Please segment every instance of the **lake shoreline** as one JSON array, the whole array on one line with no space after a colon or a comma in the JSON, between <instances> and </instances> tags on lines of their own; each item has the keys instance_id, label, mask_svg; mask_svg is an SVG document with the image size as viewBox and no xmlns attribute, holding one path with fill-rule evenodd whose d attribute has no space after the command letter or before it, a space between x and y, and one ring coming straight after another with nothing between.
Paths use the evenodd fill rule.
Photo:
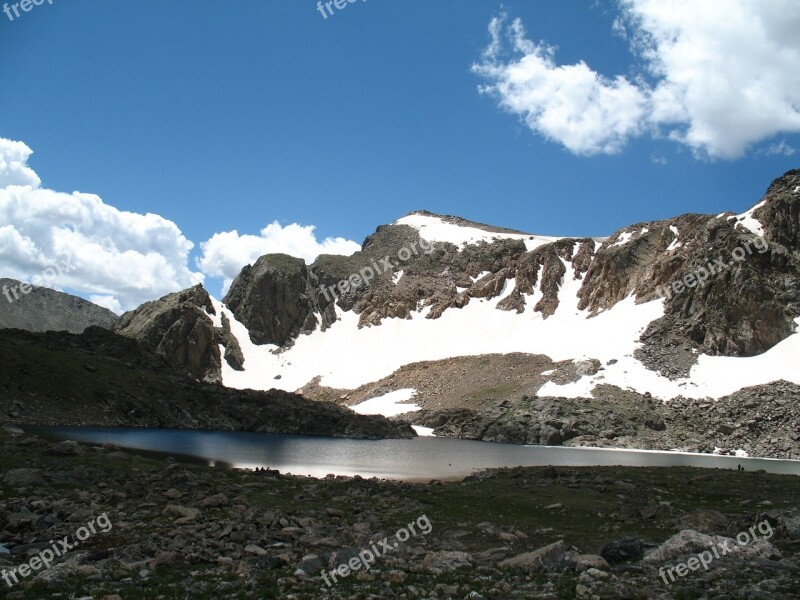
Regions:
<instances>
[{"instance_id":1,"label":"lake shoreline","mask_svg":"<svg viewBox=\"0 0 800 600\"><path fill-rule=\"evenodd\" d=\"M243 470L272 469L280 472L323 478L330 475L371 478L423 483L435 479L443 481L459 481L481 471L522 466L600 467L605 466L654 467L687 466L800 475L800 461L644 449L550 446L534 446L447 438L421 437L405 440L353 440L327 436L309 436L269 433L136 428L87 428L30 426L22 428L28 433L52 440L68 440L116 447L158 458L169 456L191 462Z\"/></svg>"}]
</instances>

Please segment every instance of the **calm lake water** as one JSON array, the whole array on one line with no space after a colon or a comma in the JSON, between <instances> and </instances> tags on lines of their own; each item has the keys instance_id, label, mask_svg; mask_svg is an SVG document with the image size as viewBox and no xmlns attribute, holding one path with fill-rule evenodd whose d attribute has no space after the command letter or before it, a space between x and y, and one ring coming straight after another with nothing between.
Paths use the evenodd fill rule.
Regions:
<instances>
[{"instance_id":1,"label":"calm lake water","mask_svg":"<svg viewBox=\"0 0 800 600\"><path fill-rule=\"evenodd\" d=\"M528 446L430 437L422 437L409 440L358 440L338 438L276 434L150 429L47 427L24 427L27 432L53 439L67 439L98 444L110 443L120 447L200 460L213 465L248 469L267 467L289 473L322 477L328 474L417 481L436 479L458 479L484 468L524 466L685 466L709 468L735 469L741 464L747 471L762 469L772 473L800 475L800 461L747 458L688 453L586 448Z\"/></svg>"}]
</instances>

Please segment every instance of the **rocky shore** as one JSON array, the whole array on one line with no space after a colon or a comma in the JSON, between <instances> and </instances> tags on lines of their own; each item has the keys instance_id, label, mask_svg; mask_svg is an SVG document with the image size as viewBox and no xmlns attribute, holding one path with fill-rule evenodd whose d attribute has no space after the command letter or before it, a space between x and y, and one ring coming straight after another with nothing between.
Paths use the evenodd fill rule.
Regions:
<instances>
[{"instance_id":1,"label":"rocky shore","mask_svg":"<svg viewBox=\"0 0 800 600\"><path fill-rule=\"evenodd\" d=\"M733 454L740 449L753 457L800 459L800 386L784 381L769 384L744 389L718 400L677 398L665 403L652 397L610 386L599 386L593 399L579 399L524 396L493 403L481 409L456 408L408 413L404 418L432 428L437 436L523 444L610 447L697 452Z\"/></svg>"},{"instance_id":2,"label":"rocky shore","mask_svg":"<svg viewBox=\"0 0 800 600\"><path fill-rule=\"evenodd\" d=\"M780 599L800 597L800 482L796 477L718 470L629 468L524 468L483 472L459 482L418 484L330 476L322 480L266 472L238 471L139 456L113 448L49 442L0 430L0 568L7 573L29 563L55 540L71 535L102 513L113 527L99 532L11 587L0 579L0 597L9 599L74 598L89 599L226 598L423 598L516 599L631 598L682 599L691 598ZM402 539L394 534L424 515L431 525L428 534L410 536L366 568L326 583L321 575L385 539ZM715 544L736 550L711 559L708 569L690 569L682 576L682 565ZM752 531L750 543L735 549L737 533Z\"/></svg>"}]
</instances>

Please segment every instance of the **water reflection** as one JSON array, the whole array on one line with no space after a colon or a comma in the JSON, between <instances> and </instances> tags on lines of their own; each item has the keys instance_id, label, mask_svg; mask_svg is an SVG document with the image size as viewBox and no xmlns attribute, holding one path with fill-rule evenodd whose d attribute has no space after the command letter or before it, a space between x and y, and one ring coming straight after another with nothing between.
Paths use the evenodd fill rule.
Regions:
<instances>
[{"instance_id":1,"label":"water reflection","mask_svg":"<svg viewBox=\"0 0 800 600\"><path fill-rule=\"evenodd\" d=\"M427 437L404 440L367 440L260 433L141 429L44 427L25 427L27 432L55 439L66 439L99 444L112 444L125 448L189 458L211 466L249 469L268 468L300 475L323 477L330 474L421 481L462 478L478 470L506 466L684 466L735 469L741 464L747 471L763 469L769 472L800 475L800 461L748 458L686 453L608 449L529 446Z\"/></svg>"}]
</instances>

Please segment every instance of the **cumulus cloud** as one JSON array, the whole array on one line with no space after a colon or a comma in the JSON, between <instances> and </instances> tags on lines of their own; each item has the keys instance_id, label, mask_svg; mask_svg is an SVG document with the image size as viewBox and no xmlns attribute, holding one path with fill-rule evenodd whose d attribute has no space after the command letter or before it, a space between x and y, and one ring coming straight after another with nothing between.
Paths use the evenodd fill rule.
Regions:
<instances>
[{"instance_id":1,"label":"cumulus cloud","mask_svg":"<svg viewBox=\"0 0 800 600\"><path fill-rule=\"evenodd\" d=\"M797 149L787 144L786 140L781 140L780 142L776 142L766 147L761 149L759 153L763 155L770 156L780 155L785 156L793 156L797 151Z\"/></svg>"},{"instance_id":2,"label":"cumulus cloud","mask_svg":"<svg viewBox=\"0 0 800 600\"><path fill-rule=\"evenodd\" d=\"M97 305L108 309L117 314L121 314L124 311L121 304L116 297L108 295L99 295L91 294L88 299L91 302Z\"/></svg>"},{"instance_id":3,"label":"cumulus cloud","mask_svg":"<svg viewBox=\"0 0 800 600\"><path fill-rule=\"evenodd\" d=\"M522 116L530 128L548 139L560 142L575 154L586 155L617 152L629 137L639 133L645 112L646 95L623 76L609 80L590 69L583 61L575 65L559 66L555 63L555 49L544 44L537 44L528 40L522 22L517 18L508 28L504 27L505 17L495 17L490 24L491 43L484 53L482 62L473 66L475 72L493 82L480 88L482 92L496 96L503 108ZM513 56L506 60L505 36Z\"/></svg>"},{"instance_id":4,"label":"cumulus cloud","mask_svg":"<svg viewBox=\"0 0 800 600\"><path fill-rule=\"evenodd\" d=\"M507 25L505 16L494 18L489 25L490 42L473 71L488 81L480 90L495 97L503 108L521 116L532 130L580 155L618 152L630 138L643 135L662 136L690 147L697 156L731 159L742 156L748 148L782 133L800 133L800 4L794 0L672 0L619 0L620 16L612 29L618 33L624 30L641 73L634 81L619 75L612 78L601 75L582 62L572 65L557 65L553 47L529 40L519 18Z\"/></svg>"},{"instance_id":5,"label":"cumulus cloud","mask_svg":"<svg viewBox=\"0 0 800 600\"><path fill-rule=\"evenodd\" d=\"M261 256L270 253L282 253L301 258L310 263L321 254L330 254L351 255L362 247L355 242L342 238L327 238L320 242L316 238L314 225L305 226L295 223L283 227L276 221L262 229L259 235L239 234L236 230L216 234L200 245L202 253L198 260L198 265L206 274L225 278L223 291L227 290L235 277L245 265L251 264Z\"/></svg>"},{"instance_id":6,"label":"cumulus cloud","mask_svg":"<svg viewBox=\"0 0 800 600\"><path fill-rule=\"evenodd\" d=\"M22 142L0 138L0 189L13 185L17 185L37 187L41 182L39 178L33 170L27 166L27 161L32 152L30 148Z\"/></svg>"},{"instance_id":7,"label":"cumulus cloud","mask_svg":"<svg viewBox=\"0 0 800 600\"><path fill-rule=\"evenodd\" d=\"M41 187L40 179L26 163L33 151L23 143L0 139L0 264L2 275L60 289L69 289L85 293L116 312L132 308L144 301L202 282L203 274L188 269L188 256L193 246L174 223L157 215L126 212L104 203L98 196L79 192L63 193ZM55 267L57 276L48 276Z\"/></svg>"}]
</instances>

